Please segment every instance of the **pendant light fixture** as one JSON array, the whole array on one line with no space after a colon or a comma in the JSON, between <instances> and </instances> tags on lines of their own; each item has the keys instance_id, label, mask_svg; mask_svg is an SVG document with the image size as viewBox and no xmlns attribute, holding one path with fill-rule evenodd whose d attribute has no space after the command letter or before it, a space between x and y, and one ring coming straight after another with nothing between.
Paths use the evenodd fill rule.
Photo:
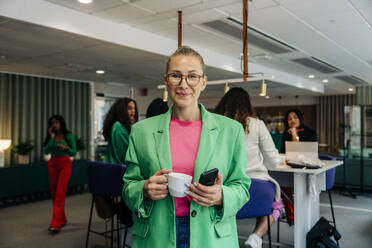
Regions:
<instances>
[{"instance_id":1,"label":"pendant light fixture","mask_svg":"<svg viewBox=\"0 0 372 248\"><path fill-rule=\"evenodd\" d=\"M262 79L262 83L260 88L260 92L259 95L262 96L266 96L267 88L267 86L264 79Z\"/></svg>"},{"instance_id":2,"label":"pendant light fixture","mask_svg":"<svg viewBox=\"0 0 372 248\"><path fill-rule=\"evenodd\" d=\"M224 88L224 94L226 94L230 89L228 84L226 81Z\"/></svg>"},{"instance_id":3,"label":"pendant light fixture","mask_svg":"<svg viewBox=\"0 0 372 248\"><path fill-rule=\"evenodd\" d=\"M163 102L167 102L168 100L168 92L166 88L164 88L163 94L162 98Z\"/></svg>"}]
</instances>

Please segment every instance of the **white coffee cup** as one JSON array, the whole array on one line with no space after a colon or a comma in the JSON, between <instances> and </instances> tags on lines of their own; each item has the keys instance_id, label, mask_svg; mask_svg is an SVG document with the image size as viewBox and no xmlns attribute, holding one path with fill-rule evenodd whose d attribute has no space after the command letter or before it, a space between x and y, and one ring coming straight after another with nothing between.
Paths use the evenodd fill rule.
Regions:
<instances>
[{"instance_id":1,"label":"white coffee cup","mask_svg":"<svg viewBox=\"0 0 372 248\"><path fill-rule=\"evenodd\" d=\"M173 172L168 174L168 189L171 196L176 197L185 197L186 195L184 192L189 189L185 186L186 183L190 184L192 181L192 176L186 174L180 173L175 173Z\"/></svg>"}]
</instances>

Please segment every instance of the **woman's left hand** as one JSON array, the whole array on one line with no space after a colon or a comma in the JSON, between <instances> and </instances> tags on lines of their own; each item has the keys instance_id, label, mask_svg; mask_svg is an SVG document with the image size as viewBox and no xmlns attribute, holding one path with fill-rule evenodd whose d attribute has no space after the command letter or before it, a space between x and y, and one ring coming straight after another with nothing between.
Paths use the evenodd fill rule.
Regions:
<instances>
[{"instance_id":1,"label":"woman's left hand","mask_svg":"<svg viewBox=\"0 0 372 248\"><path fill-rule=\"evenodd\" d=\"M62 144L57 144L57 145L60 149L64 151L68 150L68 147Z\"/></svg>"},{"instance_id":2,"label":"woman's left hand","mask_svg":"<svg viewBox=\"0 0 372 248\"><path fill-rule=\"evenodd\" d=\"M194 202L195 202L199 205L207 207L217 205L222 205L222 176L219 172L218 175L214 185L210 186L206 186L199 183L195 183L190 185L189 189L188 194Z\"/></svg>"}]
</instances>

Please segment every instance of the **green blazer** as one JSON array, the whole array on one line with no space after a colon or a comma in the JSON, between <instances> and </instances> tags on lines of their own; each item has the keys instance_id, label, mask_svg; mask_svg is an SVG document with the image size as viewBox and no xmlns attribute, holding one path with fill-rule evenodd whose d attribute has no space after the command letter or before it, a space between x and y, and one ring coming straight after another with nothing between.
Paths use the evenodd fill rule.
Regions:
<instances>
[{"instance_id":1,"label":"green blazer","mask_svg":"<svg viewBox=\"0 0 372 248\"><path fill-rule=\"evenodd\" d=\"M54 138L50 138L47 144L43 149L44 153L47 154L51 153L52 157L53 157L74 156L77 152L76 143L74 135L71 132L67 133L66 138L69 141L56 142ZM65 151L61 150L58 146L58 144L62 144L68 147L69 148Z\"/></svg>"},{"instance_id":2,"label":"green blazer","mask_svg":"<svg viewBox=\"0 0 372 248\"><path fill-rule=\"evenodd\" d=\"M128 148L129 136L128 132L124 126L118 121L116 121L112 126L110 140L108 141L108 145L106 153L104 159L105 162L107 162L119 164L124 164L126 153Z\"/></svg>"},{"instance_id":3,"label":"green blazer","mask_svg":"<svg viewBox=\"0 0 372 248\"><path fill-rule=\"evenodd\" d=\"M202 119L202 128L197 157L195 163L194 176L193 180L198 181L201 173L214 168L218 168L223 177L223 207L202 207L191 200L190 211L197 214L190 215L190 248L205 247L239 247L236 222L236 213L249 199L250 180L245 174L246 158L244 139L244 132L241 124L223 116L210 113L200 104ZM143 193L143 186L147 179L163 168L172 169L169 136L169 127L172 111L172 107L167 113L138 122L132 127L126 159L127 168L124 179L123 197L128 206L137 216L135 223L131 229L132 235L132 248L155 248L176 247L175 212L173 197L169 195L161 200L154 201L148 198L144 200Z\"/></svg>"}]
</instances>

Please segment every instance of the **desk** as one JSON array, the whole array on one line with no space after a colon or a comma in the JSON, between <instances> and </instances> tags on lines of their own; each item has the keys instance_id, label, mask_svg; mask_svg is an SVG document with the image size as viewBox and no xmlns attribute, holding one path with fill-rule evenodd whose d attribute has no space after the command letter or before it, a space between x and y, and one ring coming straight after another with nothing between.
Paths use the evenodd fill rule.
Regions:
<instances>
[{"instance_id":1,"label":"desk","mask_svg":"<svg viewBox=\"0 0 372 248\"><path fill-rule=\"evenodd\" d=\"M332 168L342 165L343 161L324 160L324 166L319 169L297 169L281 166L275 169L270 170L270 175L276 179L281 186L291 186L287 184L283 185L283 177L293 176L294 198L295 219L294 230L294 248L306 248L306 234L319 219L319 192L326 189L326 171Z\"/></svg>"}]
</instances>

